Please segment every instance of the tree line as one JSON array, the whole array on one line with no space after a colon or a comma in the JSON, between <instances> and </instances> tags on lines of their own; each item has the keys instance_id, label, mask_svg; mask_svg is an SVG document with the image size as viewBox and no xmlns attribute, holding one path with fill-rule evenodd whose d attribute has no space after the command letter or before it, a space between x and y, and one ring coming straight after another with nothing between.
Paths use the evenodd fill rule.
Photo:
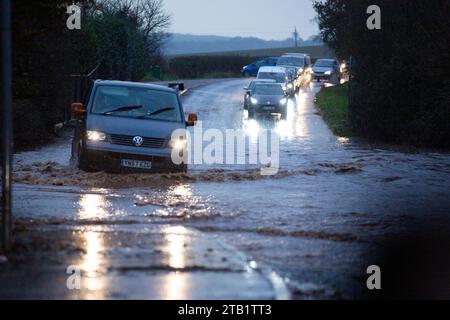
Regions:
<instances>
[{"instance_id":1,"label":"tree line","mask_svg":"<svg viewBox=\"0 0 450 320\"><path fill-rule=\"evenodd\" d=\"M13 65L14 124L15 148L29 147L48 141L53 134L55 123L62 121L67 113L68 107L74 94L74 75L86 74L100 63L97 74L98 78L136 81L142 79L152 66L161 64L161 48L167 35L166 31L170 24L170 16L165 13L162 0L81 0L76 3L81 9L81 30L70 30L65 26L68 18L67 8L73 2L58 0L36 1L19 1L12 1Z\"/></svg>"},{"instance_id":2,"label":"tree line","mask_svg":"<svg viewBox=\"0 0 450 320\"><path fill-rule=\"evenodd\" d=\"M380 0L375 3L381 8L381 30L370 30L366 23L368 18L367 9L374 2L367 0L352 1L340 0L321 0L314 2L318 22L324 42L334 49L339 58L347 60L352 57L351 82L349 96L350 119L354 130L361 135L390 142L436 147L450 147L450 75L450 20L448 14L450 10L450 2L446 0L432 0L426 1L414 0L404 1Z\"/></svg>"}]
</instances>

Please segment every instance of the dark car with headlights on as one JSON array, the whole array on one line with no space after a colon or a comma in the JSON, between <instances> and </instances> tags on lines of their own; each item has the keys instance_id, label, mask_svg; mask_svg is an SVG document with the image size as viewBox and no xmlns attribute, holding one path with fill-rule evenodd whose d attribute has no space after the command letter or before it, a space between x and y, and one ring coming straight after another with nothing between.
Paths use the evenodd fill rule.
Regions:
<instances>
[{"instance_id":1,"label":"dark car with headlights on","mask_svg":"<svg viewBox=\"0 0 450 320\"><path fill-rule=\"evenodd\" d=\"M181 135L174 138L173 133L183 131L188 126L194 125L197 120L196 114L191 113L186 121L178 90L156 85L130 82L97 80L93 84L84 103L72 103L71 110L76 120L76 127L72 147L72 163L86 171L94 171L101 170L117 172L185 172L187 168L186 161L174 161L174 159L187 159L187 145L186 137Z\"/></svg>"},{"instance_id":2,"label":"dark car with headlights on","mask_svg":"<svg viewBox=\"0 0 450 320\"><path fill-rule=\"evenodd\" d=\"M252 80L248 87L245 87L243 88L246 92L244 96L244 110L248 110L250 103L250 99L253 93L253 91L255 87L257 84L266 83L276 83L276 80L272 79L255 79L253 80Z\"/></svg>"},{"instance_id":3,"label":"dark car with headlights on","mask_svg":"<svg viewBox=\"0 0 450 320\"><path fill-rule=\"evenodd\" d=\"M280 84L274 83L259 83L255 85L252 94L250 98L250 104L248 110L249 118L254 118L258 114L265 114L267 115L280 114L282 119L286 119L287 111L288 96Z\"/></svg>"}]
</instances>

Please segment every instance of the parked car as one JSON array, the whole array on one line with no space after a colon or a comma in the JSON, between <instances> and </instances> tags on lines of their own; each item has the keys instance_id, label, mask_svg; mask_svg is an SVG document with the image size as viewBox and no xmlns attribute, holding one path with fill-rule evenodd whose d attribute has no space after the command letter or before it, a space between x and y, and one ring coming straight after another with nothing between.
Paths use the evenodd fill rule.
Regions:
<instances>
[{"instance_id":1,"label":"parked car","mask_svg":"<svg viewBox=\"0 0 450 320\"><path fill-rule=\"evenodd\" d=\"M257 114L281 114L281 118L285 120L287 113L287 109L288 97L286 93L283 89L281 85L277 83L257 83L254 88L252 95L250 98L250 103L248 111L249 118L253 118Z\"/></svg>"},{"instance_id":2,"label":"parked car","mask_svg":"<svg viewBox=\"0 0 450 320\"><path fill-rule=\"evenodd\" d=\"M314 79L318 81L322 80L326 80L338 83L341 77L340 66L337 60L333 59L318 59L315 63L313 67L313 73Z\"/></svg>"},{"instance_id":3,"label":"parked car","mask_svg":"<svg viewBox=\"0 0 450 320\"><path fill-rule=\"evenodd\" d=\"M250 99L253 93L254 87L255 89L256 84L263 83L275 83L277 82L273 79L255 79L253 80L252 80L248 87L244 87L244 89L246 92L244 98L244 109L247 111L250 103Z\"/></svg>"},{"instance_id":4,"label":"parked car","mask_svg":"<svg viewBox=\"0 0 450 320\"><path fill-rule=\"evenodd\" d=\"M259 73L258 72L261 67L272 66L276 66L278 59L278 57L265 57L267 58L262 58L255 61L248 65L243 67L241 71L241 74L245 77L255 76Z\"/></svg>"},{"instance_id":5,"label":"parked car","mask_svg":"<svg viewBox=\"0 0 450 320\"><path fill-rule=\"evenodd\" d=\"M71 105L71 110L77 120L77 125L72 145L72 161L81 169L87 171L94 171L98 170L128 172L185 172L187 168L186 163L177 164L172 161L172 151L177 152L183 159L187 154L186 139L182 137L172 141L172 133L177 129L184 129L188 126L194 126L198 118L195 113L190 113L186 122L178 91L183 91L183 85L179 84L177 90L162 86L149 84L117 81L106 81L98 80L93 83L85 103L76 102Z\"/></svg>"},{"instance_id":6,"label":"parked car","mask_svg":"<svg viewBox=\"0 0 450 320\"><path fill-rule=\"evenodd\" d=\"M311 59L309 55L303 54L285 54L280 57L276 65L288 69L289 75L294 87L294 92L298 91L301 87L311 81Z\"/></svg>"},{"instance_id":7,"label":"parked car","mask_svg":"<svg viewBox=\"0 0 450 320\"><path fill-rule=\"evenodd\" d=\"M270 79L274 80L281 85L284 91L291 96L295 94L294 87L294 85L291 80L287 72L287 69L283 67L261 67L258 73L257 78L258 79Z\"/></svg>"}]
</instances>

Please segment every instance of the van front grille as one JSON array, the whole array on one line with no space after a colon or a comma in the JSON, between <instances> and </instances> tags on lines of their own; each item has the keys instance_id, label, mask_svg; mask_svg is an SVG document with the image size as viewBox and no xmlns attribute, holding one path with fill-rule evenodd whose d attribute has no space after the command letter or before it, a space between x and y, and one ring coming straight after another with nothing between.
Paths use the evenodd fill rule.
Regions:
<instances>
[{"instance_id":1,"label":"van front grille","mask_svg":"<svg viewBox=\"0 0 450 320\"><path fill-rule=\"evenodd\" d=\"M121 135L117 135L113 134L112 136L111 134L111 143L113 144L127 146L136 146L134 142L132 141L135 136ZM164 147L165 139L158 138L142 137L143 139L143 144L138 147L149 148L160 148Z\"/></svg>"}]
</instances>

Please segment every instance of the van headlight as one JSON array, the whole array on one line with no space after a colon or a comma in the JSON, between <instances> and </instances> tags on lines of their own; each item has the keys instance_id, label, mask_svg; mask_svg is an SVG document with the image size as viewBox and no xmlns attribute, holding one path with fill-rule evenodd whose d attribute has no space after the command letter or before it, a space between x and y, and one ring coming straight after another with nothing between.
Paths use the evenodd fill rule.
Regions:
<instances>
[{"instance_id":1,"label":"van headlight","mask_svg":"<svg viewBox=\"0 0 450 320\"><path fill-rule=\"evenodd\" d=\"M251 99L251 103L254 104L258 104L258 100L257 99L252 97Z\"/></svg>"},{"instance_id":2,"label":"van headlight","mask_svg":"<svg viewBox=\"0 0 450 320\"><path fill-rule=\"evenodd\" d=\"M293 89L293 84L291 83L290 82L287 86L288 89Z\"/></svg>"},{"instance_id":3,"label":"van headlight","mask_svg":"<svg viewBox=\"0 0 450 320\"><path fill-rule=\"evenodd\" d=\"M93 141L105 141L106 139L106 134L103 132L97 131L93 131L89 130L87 131L86 132L86 136L88 140Z\"/></svg>"},{"instance_id":4,"label":"van headlight","mask_svg":"<svg viewBox=\"0 0 450 320\"><path fill-rule=\"evenodd\" d=\"M285 105L287 102L287 98L284 98L279 101L279 102L281 105Z\"/></svg>"},{"instance_id":5,"label":"van headlight","mask_svg":"<svg viewBox=\"0 0 450 320\"><path fill-rule=\"evenodd\" d=\"M331 75L332 73L332 71L325 71L325 75Z\"/></svg>"},{"instance_id":6,"label":"van headlight","mask_svg":"<svg viewBox=\"0 0 450 320\"><path fill-rule=\"evenodd\" d=\"M178 138L176 139L172 139L169 144L170 148L180 150L184 149L186 146L186 140L184 139Z\"/></svg>"}]
</instances>

